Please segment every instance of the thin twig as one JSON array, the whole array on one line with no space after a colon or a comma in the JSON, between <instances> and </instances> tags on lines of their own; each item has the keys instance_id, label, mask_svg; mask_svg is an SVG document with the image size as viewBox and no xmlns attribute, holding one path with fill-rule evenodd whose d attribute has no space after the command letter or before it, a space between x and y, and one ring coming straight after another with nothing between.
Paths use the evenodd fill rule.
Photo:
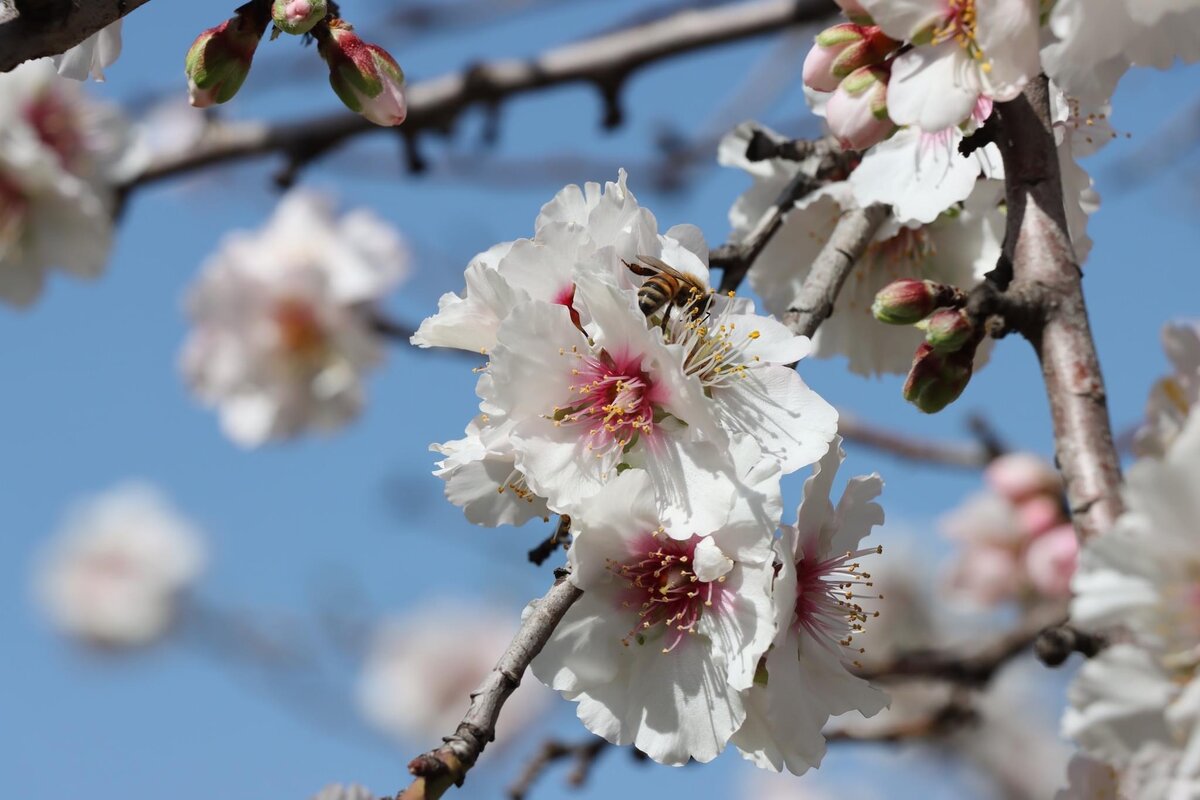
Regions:
<instances>
[{"instance_id":1,"label":"thin twig","mask_svg":"<svg viewBox=\"0 0 1200 800\"><path fill-rule=\"evenodd\" d=\"M567 784L576 788L582 786L590 775L592 769L598 759L610 746L609 742L598 737L593 737L586 741L577 743L567 743L556 740L545 741L536 755L527 764L516 781L508 789L509 800L524 800L538 779L556 762L569 758L574 760L574 765L567 777Z\"/></svg>"},{"instance_id":2,"label":"thin twig","mask_svg":"<svg viewBox=\"0 0 1200 800\"><path fill-rule=\"evenodd\" d=\"M990 460L988 451L982 446L966 443L962 444L946 443L912 437L862 421L849 412L839 409L838 433L847 440L906 459L944 466L976 470L984 468Z\"/></svg>"},{"instance_id":3,"label":"thin twig","mask_svg":"<svg viewBox=\"0 0 1200 800\"><path fill-rule=\"evenodd\" d=\"M585 83L595 86L608 106L606 113L608 123L619 123L620 111L617 103L622 85L639 68L672 56L775 32L825 18L837 10L829 0L755 0L703 10L684 11L652 22L556 48L530 60L514 59L481 63L467 70L412 84L408 89L408 118L399 130L410 140L422 130L449 131L463 112L474 106L494 106L511 97L570 83ZM256 123L224 123L190 151L155 161L122 188L129 189L217 164L281 152L288 160L283 173L292 178L297 170L356 135L383 130L356 114L338 113L275 125Z\"/></svg>"},{"instance_id":4,"label":"thin twig","mask_svg":"<svg viewBox=\"0 0 1200 800\"><path fill-rule=\"evenodd\" d=\"M1112 434L1103 379L1083 295L1081 277L1068 234L1056 144L1049 113L1048 82L1043 75L1029 83L1021 97L996 106L1001 126L997 139L1004 162L1006 182L1007 227L1002 268L1011 265L1012 283L1006 282L1003 268L993 280L1010 308L1017 307L1011 325L1031 342L1040 360L1055 432L1057 461L1063 475L1073 521L1081 540L1110 529L1122 511L1119 461Z\"/></svg>"},{"instance_id":5,"label":"thin twig","mask_svg":"<svg viewBox=\"0 0 1200 800\"><path fill-rule=\"evenodd\" d=\"M856 674L868 680L887 681L922 679L937 679L968 686L981 686L987 684L1001 667L1031 648L1045 629L1065 623L1065 616L1059 608L1031 615L1020 626L979 648L965 651L949 650L925 650L902 653L887 661L857 669Z\"/></svg>"},{"instance_id":6,"label":"thin twig","mask_svg":"<svg viewBox=\"0 0 1200 800\"><path fill-rule=\"evenodd\" d=\"M847 210L839 219L832 234L812 264L800 290L781 320L797 335L812 336L822 322L832 314L835 301L848 275L859 260L890 213L890 208L877 204L865 208Z\"/></svg>"},{"instance_id":7,"label":"thin twig","mask_svg":"<svg viewBox=\"0 0 1200 800\"><path fill-rule=\"evenodd\" d=\"M843 729L824 731L824 737L828 743L891 743L939 737L977 723L980 716L967 698L957 694L947 702L921 717L903 721L887 728L858 731Z\"/></svg>"},{"instance_id":8,"label":"thin twig","mask_svg":"<svg viewBox=\"0 0 1200 800\"><path fill-rule=\"evenodd\" d=\"M417 757L409 763L409 771L415 778L409 787L396 794L396 800L434 800L440 797L453 785L460 785L488 743L494 739L496 723L503 705L519 684L528 666L544 646L567 611L583 592L569 580L566 571L559 571L555 585L526 614L516 635L492 671L472 694L469 709L454 734L445 738L442 746Z\"/></svg>"},{"instance_id":9,"label":"thin twig","mask_svg":"<svg viewBox=\"0 0 1200 800\"><path fill-rule=\"evenodd\" d=\"M569 541L571 520L569 515L562 514L553 532L527 554L529 561L538 566L542 565L556 551L561 547L569 546Z\"/></svg>"}]
</instances>

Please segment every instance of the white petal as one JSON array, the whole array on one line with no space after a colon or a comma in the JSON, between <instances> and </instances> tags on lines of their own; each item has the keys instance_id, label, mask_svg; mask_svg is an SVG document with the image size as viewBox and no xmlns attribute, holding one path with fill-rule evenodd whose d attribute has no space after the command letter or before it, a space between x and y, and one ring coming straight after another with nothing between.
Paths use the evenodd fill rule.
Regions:
<instances>
[{"instance_id":1,"label":"white petal","mask_svg":"<svg viewBox=\"0 0 1200 800\"><path fill-rule=\"evenodd\" d=\"M979 71L954 40L938 45L914 48L896 58L888 85L887 101L889 116L899 125L915 125L927 132L937 132L959 124L970 117L979 95L977 88L962 77Z\"/></svg>"}]
</instances>

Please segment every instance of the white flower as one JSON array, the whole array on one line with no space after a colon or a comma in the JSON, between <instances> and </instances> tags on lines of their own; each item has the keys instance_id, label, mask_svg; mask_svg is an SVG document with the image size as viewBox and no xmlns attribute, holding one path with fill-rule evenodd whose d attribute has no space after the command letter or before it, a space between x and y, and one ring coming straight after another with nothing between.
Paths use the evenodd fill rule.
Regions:
<instances>
[{"instance_id":1,"label":"white flower","mask_svg":"<svg viewBox=\"0 0 1200 800\"><path fill-rule=\"evenodd\" d=\"M375 796L370 790L358 785L347 785L335 784L326 787L313 796L312 800L375 800Z\"/></svg>"},{"instance_id":2,"label":"white flower","mask_svg":"<svg viewBox=\"0 0 1200 800\"><path fill-rule=\"evenodd\" d=\"M631 274L623 262L632 262L644 255L663 259L677 270L693 275L707 285L707 247L695 226L681 225L660 236L654 216L639 204L626 185L627 175L623 169L616 183L567 186L543 207L536 221L534 237L496 245L470 262L465 273L466 288L461 296L449 292L440 298L438 313L424 321L411 342L422 347L449 347L487 353L494 347L497 328L520 301L530 299L571 306L576 274L589 273L611 276L619 286L632 286Z\"/></svg>"},{"instance_id":3,"label":"white flower","mask_svg":"<svg viewBox=\"0 0 1200 800\"><path fill-rule=\"evenodd\" d=\"M432 445L431 449L445 456L433 474L446 481L445 494L451 503L464 509L467 519L474 524L492 527L503 525L521 525L533 518L547 518L550 513L545 500L530 490L523 474L516 466L516 454L509 436L511 425L489 426L486 418L480 417L470 423L463 439Z\"/></svg>"},{"instance_id":4,"label":"white flower","mask_svg":"<svg viewBox=\"0 0 1200 800\"><path fill-rule=\"evenodd\" d=\"M836 412L785 365L805 356L809 343L772 320L752 315L748 303L716 297L709 316L661 329L648 326L634 291L621 289L585 273L576 279L573 306L589 322L582 331L572 320L568 307L533 301L519 305L500 328L486 379L479 382L482 409L512 423L511 439L518 465L532 491L546 499L551 510L566 512L614 478L623 464L647 470L656 489L662 520L669 530L713 530L724 522L737 485L730 456L729 436L745 433L787 473L813 461L823 453L836 428Z\"/></svg>"},{"instance_id":5,"label":"white flower","mask_svg":"<svg viewBox=\"0 0 1200 800\"><path fill-rule=\"evenodd\" d=\"M1164 349L1175 372L1159 380L1152 388L1146 410L1146 422L1137 433L1134 444L1135 451L1140 455L1162 457L1183 428L1193 408L1200 399L1200 322L1189 320L1166 324L1161 334Z\"/></svg>"},{"instance_id":6,"label":"white flower","mask_svg":"<svg viewBox=\"0 0 1200 800\"><path fill-rule=\"evenodd\" d=\"M1068 765L1068 786L1056 793L1054 800L1126 800L1118 791L1118 774L1114 768L1103 762L1080 755L1074 755Z\"/></svg>"},{"instance_id":7,"label":"white flower","mask_svg":"<svg viewBox=\"0 0 1200 800\"><path fill-rule=\"evenodd\" d=\"M124 120L113 109L86 101L76 85L58 78L49 59L27 63L0 77L0 118L6 121L0 132L0 299L18 306L27 306L39 296L48 268L59 267L81 278L99 276L106 262L112 234L113 184L138 166L142 157Z\"/></svg>"},{"instance_id":8,"label":"white flower","mask_svg":"<svg viewBox=\"0 0 1200 800\"><path fill-rule=\"evenodd\" d=\"M85 182L61 170L53 157L28 139L0 135L0 299L19 307L28 306L40 295L48 268L57 266L80 278L95 278L101 273L107 260L112 234L112 220L105 204Z\"/></svg>"},{"instance_id":9,"label":"white flower","mask_svg":"<svg viewBox=\"0 0 1200 800\"><path fill-rule=\"evenodd\" d=\"M725 527L709 535L674 538L665 535L656 506L654 488L643 471L627 470L586 503L572 519L581 522L569 554L572 581L585 592L569 610L531 667L540 680L578 704L578 716L590 731L618 745L631 744L658 762L676 764L712 761L743 722L746 714L740 691L751 687L759 661L775 634L770 592L773 573L769 535L755 514L739 501Z\"/></svg>"},{"instance_id":10,"label":"white flower","mask_svg":"<svg viewBox=\"0 0 1200 800\"><path fill-rule=\"evenodd\" d=\"M372 329L366 307L383 296L408 270L408 251L395 231L365 209L353 211L336 220L327 202L317 195L298 192L283 198L266 228L258 232L233 234L207 263L188 297L188 311L195 328L183 349L181 367L191 387L205 404L219 408L223 430L237 443L253 447L269 440L291 437L309 429L331 429L345 424L359 413L364 399L362 376L382 358L382 343Z\"/></svg>"},{"instance_id":11,"label":"white flower","mask_svg":"<svg viewBox=\"0 0 1200 800\"><path fill-rule=\"evenodd\" d=\"M38 596L54 623L66 633L96 646L115 647L143 646L164 635L178 614L180 597L198 577L203 565L203 545L197 532L156 490L142 484L120 486L74 509L40 565L36 582Z\"/></svg>"},{"instance_id":12,"label":"white flower","mask_svg":"<svg viewBox=\"0 0 1200 800\"><path fill-rule=\"evenodd\" d=\"M981 97L1002 102L1016 98L1029 78L1038 74L1038 4L1033 0L861 0L866 9L889 37L915 45L894 60L888 88L888 112L898 125L915 125L929 132L941 131L967 120Z\"/></svg>"},{"instance_id":13,"label":"white flower","mask_svg":"<svg viewBox=\"0 0 1200 800\"><path fill-rule=\"evenodd\" d=\"M1130 65L1149 66L1166 69L1177 59L1190 63L1200 59L1200 39L1195 32L1200 26L1200 4L1192 0L1058 0L1050 13L1048 27L1051 34L1042 51L1042 62L1048 75L1067 93L1088 103L1102 103L1111 98L1118 81Z\"/></svg>"},{"instance_id":14,"label":"white flower","mask_svg":"<svg viewBox=\"0 0 1200 800\"><path fill-rule=\"evenodd\" d=\"M357 686L358 707L366 720L385 734L410 741L435 741L454 732L470 704L470 694L479 686L509 644L516 629L514 618L486 605L468 605L461 602L432 603L381 623L374 633ZM534 721L545 708L551 696L533 681L524 682L509 699L500 718L498 740L504 741Z\"/></svg>"},{"instance_id":15,"label":"white flower","mask_svg":"<svg viewBox=\"0 0 1200 800\"><path fill-rule=\"evenodd\" d=\"M104 69L114 64L121 52L122 44L121 36L122 20L117 20L63 53L52 58L58 72L63 77L84 82L89 76L98 81L104 81Z\"/></svg>"},{"instance_id":16,"label":"white flower","mask_svg":"<svg viewBox=\"0 0 1200 800\"><path fill-rule=\"evenodd\" d=\"M746 758L761 767L800 773L819 765L826 747L821 730L830 716L855 711L870 717L888 704L887 696L847 670L860 651L854 637L873 613L864 609L856 599L873 596L871 577L859 564L862 557L881 551L877 547L861 548L861 540L884 521L881 507L873 501L883 489L879 475L851 478L836 508L830 503L832 484L844 456L840 438L835 438L828 453L817 465L807 482L795 526L784 526L776 547L780 566L773 587L776 636L751 688L745 694L746 720L732 740Z\"/></svg>"},{"instance_id":17,"label":"white flower","mask_svg":"<svg viewBox=\"0 0 1200 800\"><path fill-rule=\"evenodd\" d=\"M851 273L836 302L833 313L813 336L813 352L817 357L848 356L850 370L860 374L905 373L924 334L914 328L901 329L876 323L870 311L877 291L899 278L923 278L965 287L972 286L997 264L1004 227L998 182L972 179L973 192L961 207L955 206L928 225L899 226L894 220L883 227L862 259ZM750 286L762 297L767 310L778 317L786 313L802 287L810 266L831 234L843 210L859 207L850 181L830 184L800 200L749 271ZM748 235L798 168L778 161L753 163L745 160L745 131L736 131L722 144L722 164L737 164L756 176L755 185L739 198L729 213L735 240Z\"/></svg>"},{"instance_id":18,"label":"white flower","mask_svg":"<svg viewBox=\"0 0 1200 800\"><path fill-rule=\"evenodd\" d=\"M1200 480L1200 418L1191 418L1161 460L1145 457L1128 470L1124 495L1126 510L1113 529L1086 542L1072 589L1077 593L1071 609L1073 622L1084 629L1101 630L1119 641L1085 663L1070 690L1071 706L1063 717L1063 732L1077 740L1085 753L1123 769L1136 762L1143 766L1138 779L1166 787L1162 793L1139 795L1149 797L1192 797L1200 786L1200 710L1200 626L1197 602L1200 594L1200 547L1195 538L1195 523L1200 507L1195 488ZM1137 759L1146 743L1157 743L1180 754L1170 770L1152 769Z\"/></svg>"},{"instance_id":19,"label":"white flower","mask_svg":"<svg viewBox=\"0 0 1200 800\"><path fill-rule=\"evenodd\" d=\"M965 133L957 126L929 134L913 126L901 130L866 153L862 161L847 179L857 204L862 208L875 203L891 205L894 218L906 225L934 222L941 214L969 198L976 190L980 178L1004 179L1001 155L992 142L964 157L957 151ZM989 101L980 109L976 121L981 125L992 108Z\"/></svg>"}]
</instances>

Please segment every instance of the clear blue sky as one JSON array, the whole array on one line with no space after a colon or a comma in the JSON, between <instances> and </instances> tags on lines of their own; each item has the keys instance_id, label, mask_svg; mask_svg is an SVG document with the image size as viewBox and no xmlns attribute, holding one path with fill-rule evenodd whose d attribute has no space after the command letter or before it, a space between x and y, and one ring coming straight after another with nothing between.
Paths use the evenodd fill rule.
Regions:
<instances>
[{"instance_id":1,"label":"clear blue sky","mask_svg":"<svg viewBox=\"0 0 1200 800\"><path fill-rule=\"evenodd\" d=\"M96 284L57 279L28 314L0 309L0 354L6 390L0 424L0 641L0 772L8 795L23 798L303 799L329 781L358 781L383 794L403 785L405 761L430 742L395 749L354 729L349 713L307 717L279 683L221 658L195 629L146 654L101 658L82 653L49 631L28 597L30 561L72 500L134 477L154 481L208 531L213 563L199 590L203 605L257 620L311 620L319 594L339 585L363 592L373 612L400 610L430 595L462 593L518 608L550 583L550 572L525 563L524 551L544 535L540 525L510 530L475 530L442 497L427 444L459 436L475 405L470 365L397 346L370 385L371 403L362 421L339 435L244 453L220 436L214 416L195 405L178 378L175 358L186 331L180 301L198 266L227 230L259 226L272 210L271 164L263 162L137 193L126 212L108 273ZM303 175L304 183L334 189L346 204L365 204L406 232L419 254L418 273L390 304L397 316L414 321L432 310L440 292L461 287L461 266L493 242L529 234L538 209L563 182L612 179L620 162L631 166L630 185L666 226L697 223L715 245L729 232L725 212L748 178L713 166L679 195L657 196L636 166L651 156L654 136L662 127L701 136L740 119L741 107L727 105L745 77L768 58L797 82L802 51L781 47L776 37L677 60L638 74L625 92L629 125L609 135L598 131L599 103L591 90L562 88L506 104L496 163L583 152L612 166L581 166L560 177L477 184L437 169L444 154L472 154L482 118L468 114L453 144L427 143L434 170L420 179L403 173L397 140L386 132L363 140ZM1133 192L1115 188L1110 166L1144 144L1197 95L1197 70L1127 75L1116 103L1115 126L1133 134L1090 161L1105 203L1090 225L1096 245L1086 269L1086 286L1116 422L1124 427L1139 418L1149 384L1166 366L1157 341L1162 321L1199 312L1197 157ZM1036 364L1026 343L1006 340L957 406L925 418L899 399L899 379L868 381L850 375L836 362L806 364L805 378L834 403L916 435L962 438L967 411L983 411L1010 442L1050 454L1048 417ZM561 3L551 12L442 36L404 36L393 27L372 35L372 24L392 3L345 0L343 10L368 38L390 47L412 80L431 76L478 59L527 54L607 26L648 4L637 0ZM98 93L131 100L166 91L183 94L182 56L196 32L219 21L221 4L156 1L135 12L126 23L126 51ZM314 53L282 39L263 49L246 87L225 112L238 117L289 118L338 107ZM915 466L851 446L847 469L882 472L890 530L927 531L931 520L976 486L976 478ZM678 770L637 766L611 754L580 799L669 793L707 799L732 796L746 771L732 752L711 766ZM517 744L494 770L474 776L459 797L497 797L535 740ZM792 131L808 115L795 87L751 112ZM837 750L816 780L826 787L845 786L863 751ZM878 780L929 778L888 750ZM965 784L941 780L912 784L912 796L961 797ZM551 726L577 736L584 734L562 702ZM334 662L335 684L344 691L352 667ZM562 796L557 772L535 797ZM321 700L317 692L300 687L309 711Z\"/></svg>"}]
</instances>

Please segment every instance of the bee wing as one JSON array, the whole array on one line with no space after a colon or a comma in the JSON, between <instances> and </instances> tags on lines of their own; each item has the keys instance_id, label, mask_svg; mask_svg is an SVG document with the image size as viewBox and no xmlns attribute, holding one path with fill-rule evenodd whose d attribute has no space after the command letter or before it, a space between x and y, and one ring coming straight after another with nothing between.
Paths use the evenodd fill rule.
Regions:
<instances>
[{"instance_id":1,"label":"bee wing","mask_svg":"<svg viewBox=\"0 0 1200 800\"><path fill-rule=\"evenodd\" d=\"M682 273L656 257L645 255L637 255L638 260L655 271L682 280L686 280L689 276Z\"/></svg>"}]
</instances>

